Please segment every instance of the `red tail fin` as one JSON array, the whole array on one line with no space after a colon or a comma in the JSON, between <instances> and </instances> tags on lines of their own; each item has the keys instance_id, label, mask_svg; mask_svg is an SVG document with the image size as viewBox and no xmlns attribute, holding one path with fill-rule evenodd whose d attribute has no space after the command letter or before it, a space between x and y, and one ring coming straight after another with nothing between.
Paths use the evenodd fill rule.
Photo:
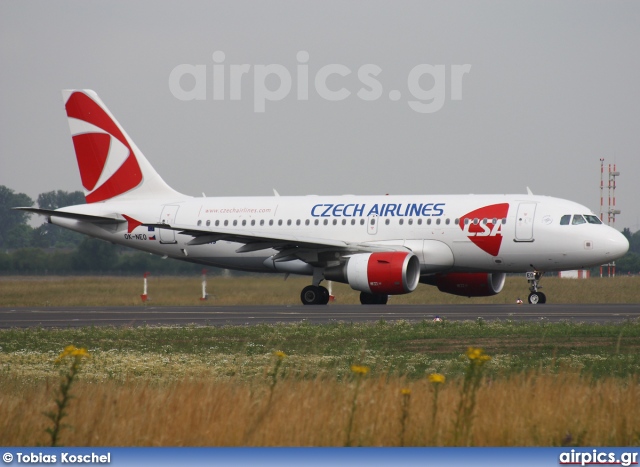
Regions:
<instances>
[{"instance_id":1,"label":"red tail fin","mask_svg":"<svg viewBox=\"0 0 640 467\"><path fill-rule=\"evenodd\" d=\"M153 169L141 152L118 123L94 91L87 90L67 90L63 94L77 160L87 203L101 202L118 196L139 198L153 196L170 197L183 196L170 188Z\"/></svg>"}]
</instances>

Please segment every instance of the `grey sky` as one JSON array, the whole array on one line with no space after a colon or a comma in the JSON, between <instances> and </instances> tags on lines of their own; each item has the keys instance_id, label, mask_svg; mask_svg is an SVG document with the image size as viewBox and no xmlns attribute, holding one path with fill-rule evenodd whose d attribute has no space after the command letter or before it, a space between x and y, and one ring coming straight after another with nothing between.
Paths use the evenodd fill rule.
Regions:
<instances>
[{"instance_id":1,"label":"grey sky","mask_svg":"<svg viewBox=\"0 0 640 467\"><path fill-rule=\"evenodd\" d=\"M317 194L524 193L527 185L536 193L571 199L599 212L599 158L618 164L617 228L640 230L640 2L505 2L239 1L124 2L44 1L19 2L0 0L0 184L36 198L39 193L57 189L73 191L81 188L60 91L64 88L90 88L96 91L165 180L178 191L199 196L270 195L274 187L283 195ZM438 112L422 114L410 109L407 76L419 64L446 65L446 100ZM293 89L284 100L266 103L265 113L254 113L253 70L256 65L283 64L293 75ZM250 64L252 72L244 77L240 101L213 100L213 52L224 51L227 76L230 64ZM169 91L169 75L180 64L206 65L207 99L182 102ZM326 101L314 90L314 76L322 66L341 63L352 71L348 77L331 76L326 83L331 90L346 88L352 95L337 102ZM373 101L360 100L357 70L368 63L381 67L382 97ZM309 52L309 101L296 99L297 52ZM472 65L462 81L462 100L451 100L449 81L452 65ZM434 81L425 75L419 85L428 90ZM388 98L392 89L401 92L399 101ZM266 84L275 89L280 82L273 76ZM186 90L193 82L186 76L181 82Z\"/></svg>"}]
</instances>

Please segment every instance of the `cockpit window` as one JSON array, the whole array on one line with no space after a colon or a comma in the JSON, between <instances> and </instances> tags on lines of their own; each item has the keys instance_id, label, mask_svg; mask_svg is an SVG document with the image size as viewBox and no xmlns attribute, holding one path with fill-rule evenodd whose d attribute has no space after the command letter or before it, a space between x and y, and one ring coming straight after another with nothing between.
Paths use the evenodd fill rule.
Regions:
<instances>
[{"instance_id":1,"label":"cockpit window","mask_svg":"<svg viewBox=\"0 0 640 467\"><path fill-rule=\"evenodd\" d=\"M587 215L583 216L585 217L588 223L593 224L602 224L602 223L598 217L594 215Z\"/></svg>"},{"instance_id":2,"label":"cockpit window","mask_svg":"<svg viewBox=\"0 0 640 467\"><path fill-rule=\"evenodd\" d=\"M577 225L586 223L586 221L582 215L574 215L572 221L572 225Z\"/></svg>"},{"instance_id":3,"label":"cockpit window","mask_svg":"<svg viewBox=\"0 0 640 467\"><path fill-rule=\"evenodd\" d=\"M568 225L570 224L571 216L572 215L563 215L560 220L560 225Z\"/></svg>"}]
</instances>

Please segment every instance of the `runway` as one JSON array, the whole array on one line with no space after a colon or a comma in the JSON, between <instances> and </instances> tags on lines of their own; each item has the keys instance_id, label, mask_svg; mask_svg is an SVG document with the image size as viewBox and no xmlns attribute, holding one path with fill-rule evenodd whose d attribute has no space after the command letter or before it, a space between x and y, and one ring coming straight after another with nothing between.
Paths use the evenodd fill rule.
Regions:
<instances>
[{"instance_id":1,"label":"runway","mask_svg":"<svg viewBox=\"0 0 640 467\"><path fill-rule=\"evenodd\" d=\"M0 308L0 328L62 328L92 326L127 326L200 325L204 326L247 325L305 322L319 324L338 322L374 322L379 320L392 321L404 320L414 322L433 319L437 316L450 321L476 320L481 318L487 321L499 320L559 322L563 321L597 323L621 322L640 319L640 304L546 304L542 305L392 305L383 306L341 305L317 306L244 306L227 307L207 306L177 307L94 307L58 308L54 307L32 308Z\"/></svg>"}]
</instances>

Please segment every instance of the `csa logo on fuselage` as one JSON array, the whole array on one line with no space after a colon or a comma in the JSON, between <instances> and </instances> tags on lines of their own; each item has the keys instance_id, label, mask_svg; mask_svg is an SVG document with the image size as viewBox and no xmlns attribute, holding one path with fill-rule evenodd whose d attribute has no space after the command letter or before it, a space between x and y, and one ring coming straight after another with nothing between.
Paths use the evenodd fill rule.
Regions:
<instances>
[{"instance_id":1,"label":"csa logo on fuselage","mask_svg":"<svg viewBox=\"0 0 640 467\"><path fill-rule=\"evenodd\" d=\"M487 206L477 209L466 214L460 218L459 225L462 230L473 243L484 251L493 256L498 256L503 237L502 233L503 219L507 219L509 203L501 203Z\"/></svg>"}]
</instances>

